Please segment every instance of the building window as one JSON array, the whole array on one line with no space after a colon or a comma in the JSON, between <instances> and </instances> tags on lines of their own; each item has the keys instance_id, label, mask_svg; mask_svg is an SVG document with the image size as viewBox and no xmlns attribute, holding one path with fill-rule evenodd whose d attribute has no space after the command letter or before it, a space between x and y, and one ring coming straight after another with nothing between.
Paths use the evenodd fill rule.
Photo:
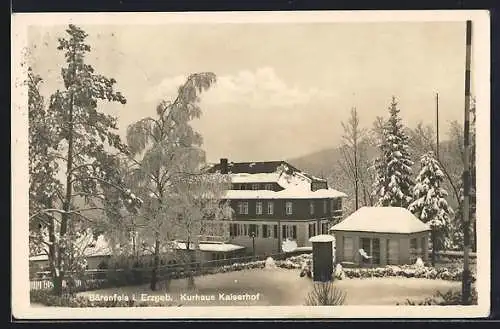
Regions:
<instances>
[{"instance_id":1,"label":"building window","mask_svg":"<svg viewBox=\"0 0 500 329\"><path fill-rule=\"evenodd\" d=\"M255 224L249 224L248 235L249 236L251 236L253 232L254 233L256 238L257 237L259 236L259 226Z\"/></svg>"},{"instance_id":2,"label":"building window","mask_svg":"<svg viewBox=\"0 0 500 329\"><path fill-rule=\"evenodd\" d=\"M334 213L342 210L342 199L340 198L336 198L331 200L331 212Z\"/></svg>"},{"instance_id":3,"label":"building window","mask_svg":"<svg viewBox=\"0 0 500 329\"><path fill-rule=\"evenodd\" d=\"M308 226L309 237L312 237L316 235L316 223L310 223Z\"/></svg>"},{"instance_id":4,"label":"building window","mask_svg":"<svg viewBox=\"0 0 500 329\"><path fill-rule=\"evenodd\" d=\"M329 224L328 222L324 222L322 223L321 224L321 230L320 234L328 234Z\"/></svg>"},{"instance_id":5,"label":"building window","mask_svg":"<svg viewBox=\"0 0 500 329\"><path fill-rule=\"evenodd\" d=\"M239 202L238 204L238 208L239 214L248 214L248 202Z\"/></svg>"},{"instance_id":6,"label":"building window","mask_svg":"<svg viewBox=\"0 0 500 329\"><path fill-rule=\"evenodd\" d=\"M287 238L295 240L297 237L297 226L295 225L283 225L282 228L282 237L283 239L287 239Z\"/></svg>"},{"instance_id":7,"label":"building window","mask_svg":"<svg viewBox=\"0 0 500 329\"><path fill-rule=\"evenodd\" d=\"M373 264L380 264L380 239L376 238L361 238L361 248L365 251L367 255L372 256L371 260L372 260Z\"/></svg>"},{"instance_id":8,"label":"building window","mask_svg":"<svg viewBox=\"0 0 500 329\"><path fill-rule=\"evenodd\" d=\"M312 201L309 202L310 215L314 215L314 209L315 211L314 206L314 202Z\"/></svg>"},{"instance_id":9,"label":"building window","mask_svg":"<svg viewBox=\"0 0 500 329\"><path fill-rule=\"evenodd\" d=\"M327 204L327 200L324 200L323 203L323 213L325 214L327 213L327 209L328 205Z\"/></svg>"},{"instance_id":10,"label":"building window","mask_svg":"<svg viewBox=\"0 0 500 329\"><path fill-rule=\"evenodd\" d=\"M354 261L354 242L352 237L344 237L343 240L343 252L344 260L347 261Z\"/></svg>"},{"instance_id":11,"label":"building window","mask_svg":"<svg viewBox=\"0 0 500 329\"><path fill-rule=\"evenodd\" d=\"M273 238L277 239L278 237L278 225L273 225Z\"/></svg>"},{"instance_id":12,"label":"building window","mask_svg":"<svg viewBox=\"0 0 500 329\"><path fill-rule=\"evenodd\" d=\"M415 250L416 252L417 246L417 240L416 238L412 238L410 241L410 248L411 250Z\"/></svg>"},{"instance_id":13,"label":"building window","mask_svg":"<svg viewBox=\"0 0 500 329\"><path fill-rule=\"evenodd\" d=\"M262 202L256 202L256 214L258 215L262 215Z\"/></svg>"},{"instance_id":14,"label":"building window","mask_svg":"<svg viewBox=\"0 0 500 329\"><path fill-rule=\"evenodd\" d=\"M274 212L274 203L270 201L267 204L268 214L272 215Z\"/></svg>"},{"instance_id":15,"label":"building window","mask_svg":"<svg viewBox=\"0 0 500 329\"><path fill-rule=\"evenodd\" d=\"M387 245L387 264L392 265L397 265L399 262L399 240L389 239ZM415 238L415 242L416 244L416 240Z\"/></svg>"},{"instance_id":16,"label":"building window","mask_svg":"<svg viewBox=\"0 0 500 329\"><path fill-rule=\"evenodd\" d=\"M286 210L286 215L292 215L293 211L293 206L292 202L286 202L285 206Z\"/></svg>"},{"instance_id":17,"label":"building window","mask_svg":"<svg viewBox=\"0 0 500 329\"><path fill-rule=\"evenodd\" d=\"M258 190L259 188L259 184L252 184L252 190Z\"/></svg>"},{"instance_id":18,"label":"building window","mask_svg":"<svg viewBox=\"0 0 500 329\"><path fill-rule=\"evenodd\" d=\"M262 237L264 238L268 238L269 236L269 232L268 225L264 224L262 226Z\"/></svg>"},{"instance_id":19,"label":"building window","mask_svg":"<svg viewBox=\"0 0 500 329\"><path fill-rule=\"evenodd\" d=\"M273 184L265 184L265 190L273 190L272 185Z\"/></svg>"}]
</instances>

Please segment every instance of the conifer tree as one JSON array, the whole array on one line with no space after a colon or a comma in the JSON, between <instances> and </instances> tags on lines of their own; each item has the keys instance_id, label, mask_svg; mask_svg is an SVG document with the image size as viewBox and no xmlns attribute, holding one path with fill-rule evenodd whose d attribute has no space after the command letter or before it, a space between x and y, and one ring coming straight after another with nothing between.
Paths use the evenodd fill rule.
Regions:
<instances>
[{"instance_id":1,"label":"conifer tree","mask_svg":"<svg viewBox=\"0 0 500 329\"><path fill-rule=\"evenodd\" d=\"M382 139L379 145L380 156L375 159L373 167L375 175L374 189L372 193L374 197L378 197L377 206L387 206L402 207L406 208L412 200L412 190L413 184L412 177L412 166L411 155L409 149L409 136L405 133L401 118L399 115L400 111L395 97L393 97L389 109L390 117L384 124L382 134Z\"/></svg>"},{"instance_id":2,"label":"conifer tree","mask_svg":"<svg viewBox=\"0 0 500 329\"><path fill-rule=\"evenodd\" d=\"M432 262L434 266L439 241L443 236L444 231L450 222L453 212L446 199L448 195L447 191L441 187L445 179L445 176L432 152L428 152L421 157L421 170L416 179L416 183L413 189L413 195L415 199L409 206L408 209L424 222L429 224L431 228L432 252Z\"/></svg>"}]
</instances>

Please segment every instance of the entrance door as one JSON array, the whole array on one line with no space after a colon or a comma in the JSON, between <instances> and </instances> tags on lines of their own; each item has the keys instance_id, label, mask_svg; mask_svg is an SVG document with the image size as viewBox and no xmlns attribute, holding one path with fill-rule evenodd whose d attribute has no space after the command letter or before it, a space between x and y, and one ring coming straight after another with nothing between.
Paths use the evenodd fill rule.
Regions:
<instances>
[{"instance_id":1,"label":"entrance door","mask_svg":"<svg viewBox=\"0 0 500 329\"><path fill-rule=\"evenodd\" d=\"M378 238L361 238L361 245L362 249L366 252L368 256L372 256L371 260L372 264L379 265L380 263L380 239Z\"/></svg>"}]
</instances>

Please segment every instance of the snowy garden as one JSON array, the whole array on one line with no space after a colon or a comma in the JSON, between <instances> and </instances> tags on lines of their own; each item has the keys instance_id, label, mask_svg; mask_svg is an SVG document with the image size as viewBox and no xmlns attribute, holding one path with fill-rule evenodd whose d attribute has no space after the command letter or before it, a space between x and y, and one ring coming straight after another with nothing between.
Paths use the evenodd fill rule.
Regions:
<instances>
[{"instance_id":1,"label":"snowy garden","mask_svg":"<svg viewBox=\"0 0 500 329\"><path fill-rule=\"evenodd\" d=\"M206 305L217 306L228 305L227 301L216 299L207 301L203 296L217 296L221 293L227 295L244 293L248 294L259 295L258 299L241 301L240 305L305 305L307 296L315 286L311 278L300 274L311 262L312 254L303 254L275 262L271 257L265 260L245 263L237 263L215 269L212 274L197 276L194 285L190 287L189 278L171 280L167 283L160 282L158 291L151 291L147 284L122 287L91 290L81 292L68 303L59 306L83 307L96 306L194 306ZM460 292L461 268L457 266L446 266L454 263L444 264L438 267L429 267L420 262L412 265L390 266L378 268L344 268L340 265L336 266L333 279L333 286L345 295L344 305L392 305L423 302L434 296L438 292L456 294ZM43 300L47 303L43 292L33 293L35 307ZM162 300L166 294L172 297L171 301Z\"/></svg>"}]
</instances>

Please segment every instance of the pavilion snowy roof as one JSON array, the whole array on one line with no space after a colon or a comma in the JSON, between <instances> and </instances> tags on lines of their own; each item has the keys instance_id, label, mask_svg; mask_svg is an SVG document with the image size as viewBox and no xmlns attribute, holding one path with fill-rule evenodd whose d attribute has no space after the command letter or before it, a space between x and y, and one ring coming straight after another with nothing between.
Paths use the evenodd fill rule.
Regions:
<instances>
[{"instance_id":1,"label":"pavilion snowy roof","mask_svg":"<svg viewBox=\"0 0 500 329\"><path fill-rule=\"evenodd\" d=\"M388 233L399 233L404 234L421 232L430 230L429 226L421 221L408 210L400 207L362 207L338 224L330 228L330 231L346 231L365 232Z\"/></svg>"}]
</instances>

